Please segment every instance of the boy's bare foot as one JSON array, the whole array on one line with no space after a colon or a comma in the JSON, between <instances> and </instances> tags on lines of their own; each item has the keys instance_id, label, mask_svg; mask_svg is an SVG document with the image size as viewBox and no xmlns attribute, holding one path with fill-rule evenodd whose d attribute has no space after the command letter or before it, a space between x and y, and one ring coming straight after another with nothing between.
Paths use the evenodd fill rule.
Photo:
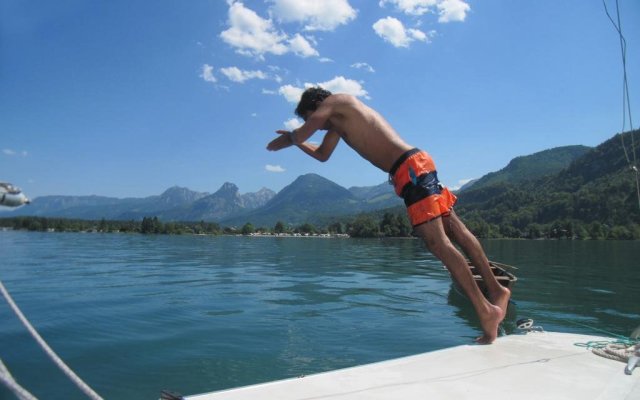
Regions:
<instances>
[{"instance_id":1,"label":"boy's bare foot","mask_svg":"<svg viewBox=\"0 0 640 400\"><path fill-rule=\"evenodd\" d=\"M499 307L495 305L489 305L489 309L486 315L480 318L480 321L484 334L476 339L476 342L480 344L491 344L497 337L498 331L498 327L500 323L504 317L506 313Z\"/></svg>"},{"instance_id":2,"label":"boy's bare foot","mask_svg":"<svg viewBox=\"0 0 640 400\"><path fill-rule=\"evenodd\" d=\"M500 285L498 293L491 293L489 297L492 304L499 307L503 312L501 320L506 316L508 305L511 294L510 290Z\"/></svg>"}]
</instances>

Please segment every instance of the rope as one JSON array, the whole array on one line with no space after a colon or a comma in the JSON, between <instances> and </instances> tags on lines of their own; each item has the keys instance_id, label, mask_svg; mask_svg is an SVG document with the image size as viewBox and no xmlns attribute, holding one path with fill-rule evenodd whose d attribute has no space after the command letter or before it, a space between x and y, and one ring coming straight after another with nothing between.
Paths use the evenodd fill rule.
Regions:
<instances>
[{"instance_id":1,"label":"rope","mask_svg":"<svg viewBox=\"0 0 640 400\"><path fill-rule=\"evenodd\" d=\"M28 321L13 300L1 281L0 282L0 290L14 312L32 336L50 358L85 395L90 398L96 400L101 400L103 399L75 374L55 353L47 344Z\"/></svg>"},{"instance_id":2,"label":"rope","mask_svg":"<svg viewBox=\"0 0 640 400\"><path fill-rule=\"evenodd\" d=\"M636 345L640 346L640 342L635 340L627 339L618 339L616 340L590 341L583 343L579 342L574 344L574 346L587 348L589 350L601 350L606 348L610 345L620 346L627 347L632 347Z\"/></svg>"},{"instance_id":3,"label":"rope","mask_svg":"<svg viewBox=\"0 0 640 400\"><path fill-rule=\"evenodd\" d=\"M592 349L592 353L610 359L627 363L628 359L634 354L636 347L640 350L640 345L634 346L627 346L621 343L609 343L603 348L596 348Z\"/></svg>"},{"instance_id":4,"label":"rope","mask_svg":"<svg viewBox=\"0 0 640 400\"><path fill-rule=\"evenodd\" d=\"M32 395L26 390L19 385L13 378L1 359L0 361L0 381L9 389L21 400L37 400L37 398Z\"/></svg>"},{"instance_id":5,"label":"rope","mask_svg":"<svg viewBox=\"0 0 640 400\"><path fill-rule=\"evenodd\" d=\"M622 59L623 75L622 128L620 136L621 142L627 162L631 170L635 173L636 189L638 200L638 204L640 209L640 172L637 165L638 165L635 148L635 142L629 92L628 83L626 63L626 40L622 32L620 16L619 4L618 0L616 0L616 23L610 14L605 0L602 0L606 14L612 24L617 32L619 37ZM629 135L631 139L631 150L633 159L630 158L624 140L624 135L627 118L627 114L630 128Z\"/></svg>"},{"instance_id":6,"label":"rope","mask_svg":"<svg viewBox=\"0 0 640 400\"><path fill-rule=\"evenodd\" d=\"M636 351L640 354L640 326L634 330L630 337L622 336L606 330L598 328L575 321L567 320L563 322L568 322L572 324L584 327L607 334L607 335L616 339L608 340L595 340L591 341L574 343L574 346L583 347L591 351L595 354L604 357L619 361L626 362L633 356ZM530 313L536 314L535 312L527 311ZM628 373L626 368L624 373Z\"/></svg>"},{"instance_id":7,"label":"rope","mask_svg":"<svg viewBox=\"0 0 640 400\"><path fill-rule=\"evenodd\" d=\"M574 343L575 346L584 347L591 350L593 354L609 359L622 362L627 364L624 371L626 375L631 375L636 367L640 365L640 340L636 339L620 339L612 341L591 341L584 343Z\"/></svg>"}]
</instances>

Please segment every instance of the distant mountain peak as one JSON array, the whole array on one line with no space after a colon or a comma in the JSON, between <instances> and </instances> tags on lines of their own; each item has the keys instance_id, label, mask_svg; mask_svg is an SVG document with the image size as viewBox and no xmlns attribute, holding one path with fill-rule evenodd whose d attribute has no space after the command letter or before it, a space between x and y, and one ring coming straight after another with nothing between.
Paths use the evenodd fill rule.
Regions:
<instances>
[{"instance_id":1,"label":"distant mountain peak","mask_svg":"<svg viewBox=\"0 0 640 400\"><path fill-rule=\"evenodd\" d=\"M162 194L163 195L167 193L171 193L172 192L190 190L186 188L176 185L174 185L165 190Z\"/></svg>"},{"instance_id":2,"label":"distant mountain peak","mask_svg":"<svg viewBox=\"0 0 640 400\"><path fill-rule=\"evenodd\" d=\"M276 193L272 191L272 190L265 187L263 187L257 192L256 193L256 194L269 193Z\"/></svg>"},{"instance_id":3,"label":"distant mountain peak","mask_svg":"<svg viewBox=\"0 0 640 400\"><path fill-rule=\"evenodd\" d=\"M309 173L298 176L292 183L298 182L315 181L326 181L331 182L331 181L315 173Z\"/></svg>"},{"instance_id":4,"label":"distant mountain peak","mask_svg":"<svg viewBox=\"0 0 640 400\"><path fill-rule=\"evenodd\" d=\"M222 193L229 192L234 193L239 192L239 188L234 184L230 182L225 182L216 193Z\"/></svg>"},{"instance_id":5,"label":"distant mountain peak","mask_svg":"<svg viewBox=\"0 0 640 400\"><path fill-rule=\"evenodd\" d=\"M269 189L262 187L258 192L252 193L248 193L241 195L244 207L248 210L255 209L264 206L268 202L274 197L277 196L275 192Z\"/></svg>"},{"instance_id":6,"label":"distant mountain peak","mask_svg":"<svg viewBox=\"0 0 640 400\"><path fill-rule=\"evenodd\" d=\"M161 202L168 205L175 206L180 206L192 203L209 194L207 193L201 193L189 190L188 188L182 187L176 185L169 188L162 193L159 197Z\"/></svg>"}]
</instances>

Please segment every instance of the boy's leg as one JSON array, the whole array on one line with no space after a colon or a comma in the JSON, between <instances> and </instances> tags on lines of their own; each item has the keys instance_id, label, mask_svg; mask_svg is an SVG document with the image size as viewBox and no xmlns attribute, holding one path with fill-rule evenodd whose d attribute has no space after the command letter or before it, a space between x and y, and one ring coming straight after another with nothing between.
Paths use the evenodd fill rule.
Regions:
<instances>
[{"instance_id":1,"label":"boy's leg","mask_svg":"<svg viewBox=\"0 0 640 400\"><path fill-rule=\"evenodd\" d=\"M461 286L465 293L471 301L479 317L484 335L477 339L478 343L487 344L492 342L496 339L498 326L500 322L504 317L504 312L501 308L490 303L483 295L475 282L464 257L450 241L444 230L442 218L437 218L429 222L416 226L415 231L423 240L428 249L438 258L442 261L458 284Z\"/></svg>"},{"instance_id":2,"label":"boy's leg","mask_svg":"<svg viewBox=\"0 0 640 400\"><path fill-rule=\"evenodd\" d=\"M487 288L489 297L492 303L498 306L506 313L509 299L511 294L510 290L499 284L491 270L488 259L481 245L477 239L468 229L452 210L450 215L443 218L443 226L448 236L461 247L463 251L470 259L481 275Z\"/></svg>"}]
</instances>

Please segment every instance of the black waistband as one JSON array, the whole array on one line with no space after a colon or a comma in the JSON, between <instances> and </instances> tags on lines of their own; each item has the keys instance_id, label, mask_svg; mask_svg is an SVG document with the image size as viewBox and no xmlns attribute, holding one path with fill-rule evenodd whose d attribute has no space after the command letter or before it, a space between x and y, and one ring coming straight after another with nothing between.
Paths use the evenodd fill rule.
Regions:
<instances>
[{"instance_id":1,"label":"black waistband","mask_svg":"<svg viewBox=\"0 0 640 400\"><path fill-rule=\"evenodd\" d=\"M389 172L390 177L394 176L398 168L411 156L421 151L421 150L417 148L413 148L413 149L407 151L400 156L394 163Z\"/></svg>"}]
</instances>

